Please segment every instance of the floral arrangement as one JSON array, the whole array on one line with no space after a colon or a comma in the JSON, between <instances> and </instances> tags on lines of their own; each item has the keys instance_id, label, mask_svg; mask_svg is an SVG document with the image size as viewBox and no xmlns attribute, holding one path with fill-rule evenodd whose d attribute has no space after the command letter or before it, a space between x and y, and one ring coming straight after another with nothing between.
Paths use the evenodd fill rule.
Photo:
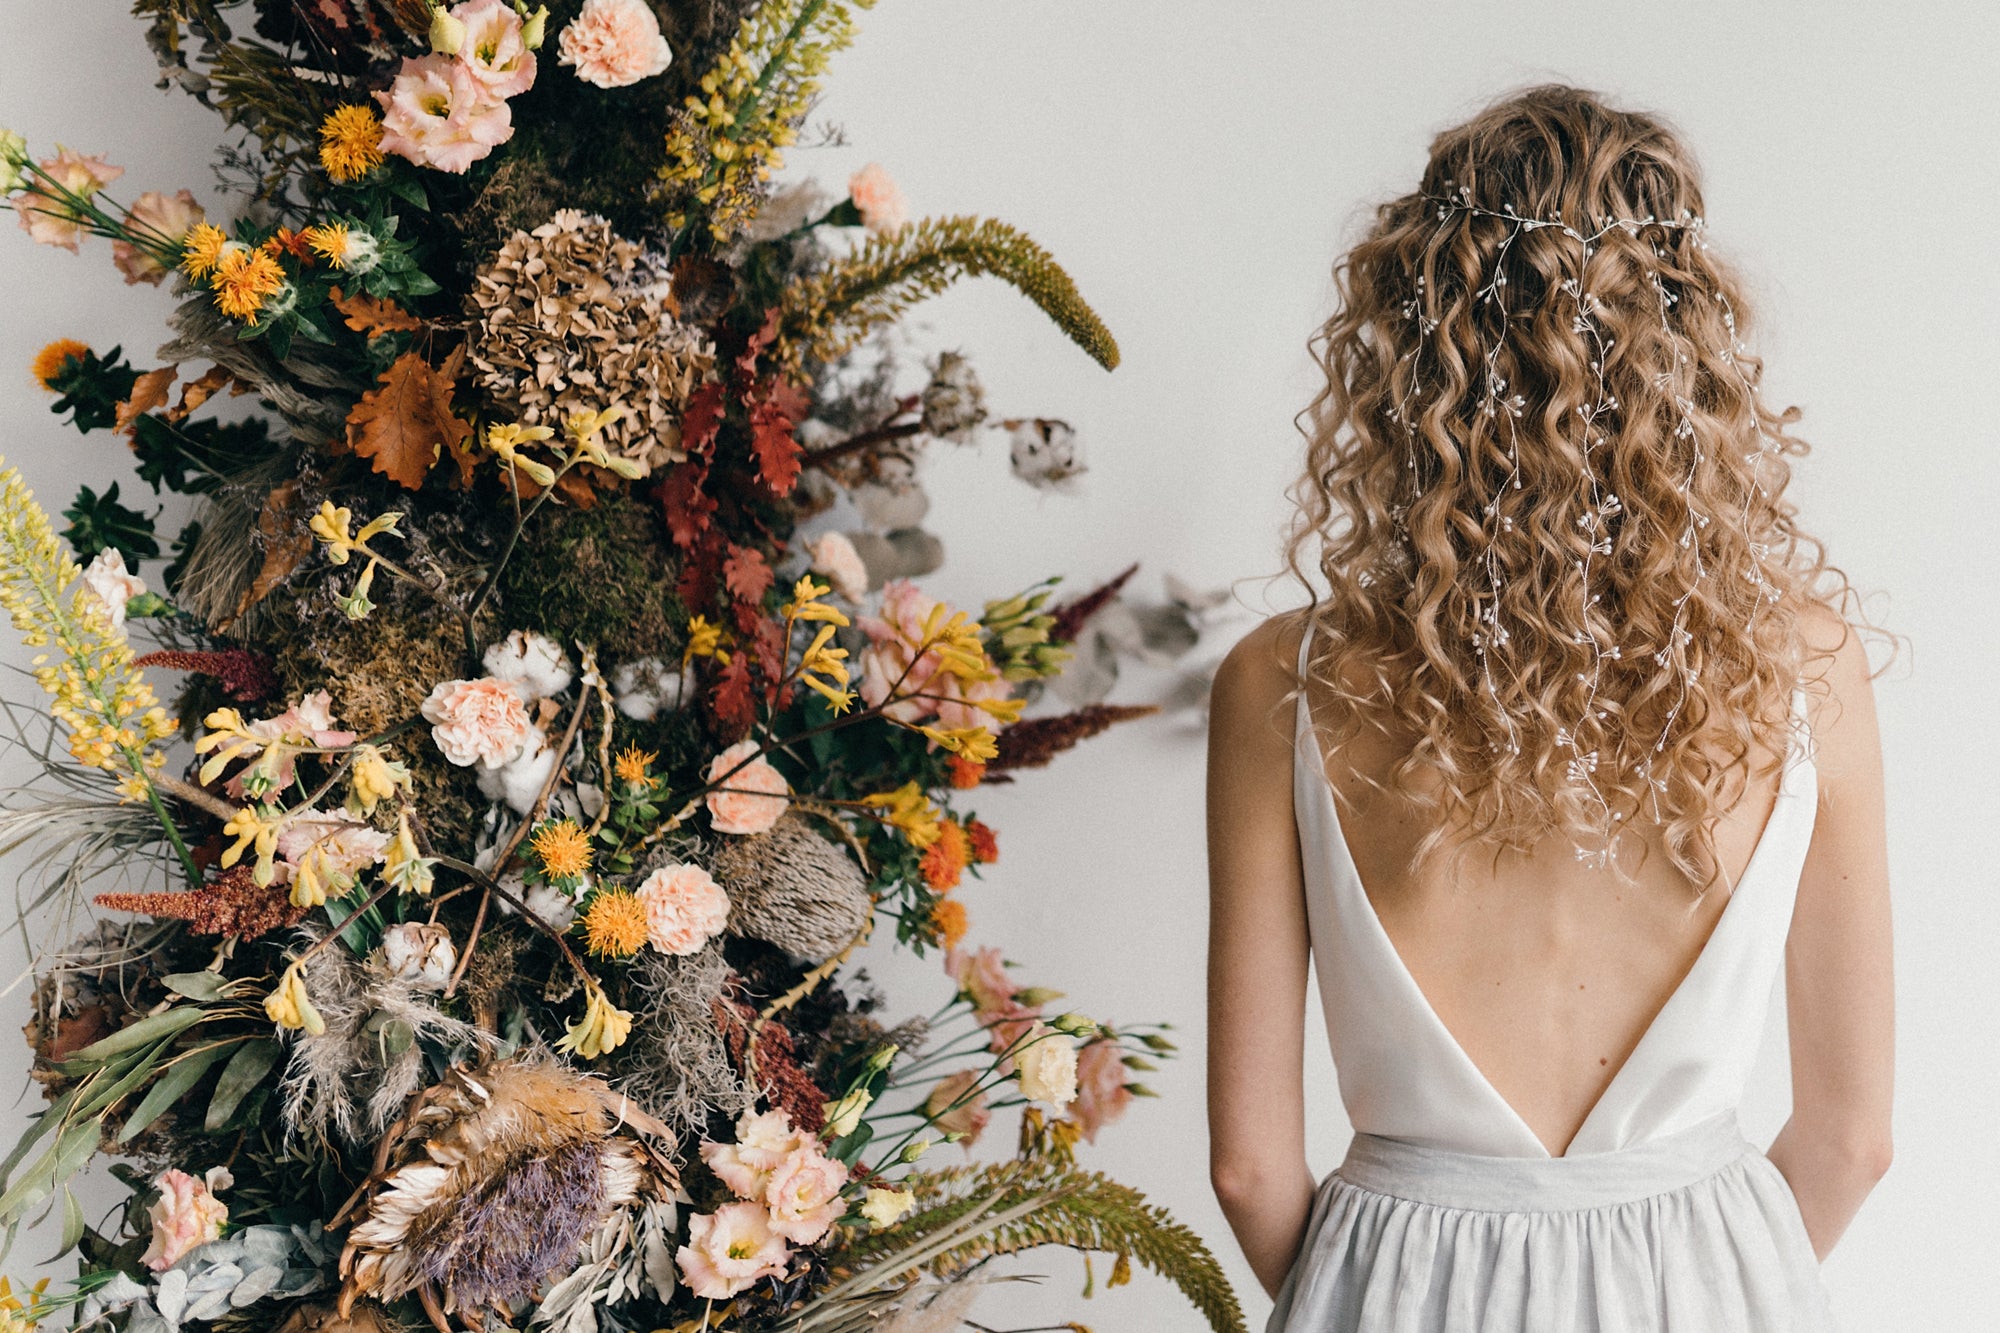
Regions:
<instances>
[{"instance_id":1,"label":"floral arrangement","mask_svg":"<svg viewBox=\"0 0 2000 1333\"><path fill-rule=\"evenodd\" d=\"M895 181L871 165L837 199L771 182L863 0L566 0L530 9L518 0L137 0L165 78L216 109L238 136L221 161L238 213L211 218L187 189L113 200L121 167L0 132L0 188L33 240L73 251L100 237L129 283L173 284L172 334L151 363L59 340L32 367L77 430L123 437L141 484L182 497L172 537L112 488L77 492L60 529L12 468L0 472L0 604L33 651L46 711L8 705L16 742L40 767L0 808L0 848L35 848L22 909L54 946L37 950L32 1072L49 1102L5 1161L0 1224L56 1219L81 1271L66 1287L0 1285L0 1331L51 1319L130 1330L898 1330L958 1328L994 1257L1056 1244L1112 1256L1111 1286L1141 1263L1173 1279L1217 1330L1243 1325L1214 1257L1167 1213L1077 1159L1174 1047L1161 1025L1094 1022L971 943L961 883L999 855L974 794L1143 709L1105 704L1119 581L1064 601L1053 580L960 610L920 589L941 558L915 474L924 448L1004 430L1015 474L1061 488L1083 468L1064 422L993 417L969 359L940 352L911 387L889 337L907 308L967 275L1006 280L1106 368L1117 345L1060 267L1027 236L990 219L910 220ZM893 1024L853 954L880 927L946 973L936 1012ZM124 1209L93 1223L71 1182L101 1152L132 1193ZM1019 1110L1015 1151L983 1162L969 1152L996 1114ZM1066 694L1065 668L1086 658L1096 684Z\"/></svg>"}]
</instances>

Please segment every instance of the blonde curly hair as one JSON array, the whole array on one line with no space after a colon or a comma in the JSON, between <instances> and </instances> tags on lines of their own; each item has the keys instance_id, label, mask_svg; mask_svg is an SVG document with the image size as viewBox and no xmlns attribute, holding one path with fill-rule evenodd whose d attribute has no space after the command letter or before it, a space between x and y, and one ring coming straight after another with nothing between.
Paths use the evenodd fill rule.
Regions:
<instances>
[{"instance_id":1,"label":"blonde curly hair","mask_svg":"<svg viewBox=\"0 0 2000 1333\"><path fill-rule=\"evenodd\" d=\"M1327 383L1299 419L1309 443L1286 563L1314 596L1303 614L1314 631L1306 675L1336 700L1335 722L1314 727L1331 752L1365 726L1414 741L1388 777L1404 794L1438 814L1414 861L1436 856L1449 840L1524 851L1557 832L1612 863L1624 830L1659 827L1670 858L1698 895L1721 877L1713 828L1748 785L1751 753L1787 754L1790 704L1810 651L1801 630L1810 603L1843 608L1854 592L1785 500L1797 408L1774 414L1756 396L1762 365L1742 345L1749 315L1736 278L1703 244L1701 187L1691 156L1666 124L1577 89L1549 84L1510 96L1434 140L1420 189L1379 206L1369 232L1334 267L1339 307L1311 341ZM1566 225L1523 226L1512 214Z\"/></svg>"}]
</instances>

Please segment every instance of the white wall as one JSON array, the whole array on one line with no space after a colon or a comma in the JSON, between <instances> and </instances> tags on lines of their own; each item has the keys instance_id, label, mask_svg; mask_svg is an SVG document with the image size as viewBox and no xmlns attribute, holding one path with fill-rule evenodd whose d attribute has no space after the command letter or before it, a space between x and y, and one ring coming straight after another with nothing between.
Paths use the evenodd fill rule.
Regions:
<instances>
[{"instance_id":1,"label":"white wall","mask_svg":"<svg viewBox=\"0 0 2000 1333\"><path fill-rule=\"evenodd\" d=\"M1888 776L1902 1023L1896 1165L1825 1269L1850 1329L1967 1327L2000 1316L1991 1259L2000 1249L2000 1108L1997 875L1984 841L2000 799L1990 755L2000 737L1987 668L2000 654L2000 623L1981 594L2000 553L1990 515L2000 496L2000 443L1988 392L2000 354L2000 183L1993 168L2000 25L1987 5L1394 4L985 3L884 0L834 67L822 114L845 125L850 146L794 153L795 166L834 185L871 158L899 177L917 213L983 212L1018 223L1056 252L1119 336L1126 364L1107 376L997 283L963 288L926 309L937 345L973 353L1001 410L1068 417L1086 440L1092 469L1080 497L1043 497L1011 481L997 444L935 456L933 522L952 554L933 586L968 603L1057 571L1081 584L1142 558L1145 593L1169 570L1208 586L1269 572L1298 443L1290 421L1314 387L1303 339L1327 311L1329 264L1369 204L1414 182L1430 135L1509 86L1561 77L1675 119L1706 163L1711 240L1744 263L1760 301L1771 398L1806 408L1800 432L1819 447L1796 482L1808 523L1913 648L1877 686ZM1208 1235L1238 1282L1254 1325L1267 1309L1207 1193L1201 1075L1204 888L1198 734L1144 722L1098 740L1029 781L981 795L981 815L1001 830L1002 864L967 892L978 938L1003 945L1031 980L1067 989L1074 1005L1114 1020L1171 1019L1186 1037L1184 1057L1148 1080L1164 1093L1108 1132L1087 1160L1145 1190ZM13 47L0 74L0 122L126 163L125 192L205 184L213 124L183 99L155 92L137 28L111 1L54 7L3 0ZM0 444L52 501L123 472L116 444L63 431L20 369L43 341L63 334L150 351L168 300L121 288L101 243L78 259L0 237ZM1102 1333L1197 1327L1172 1290L1151 1278L1080 1303L1073 1260L1026 1265L1052 1280L981 1310L995 1327L1080 1318ZM1309 1049L1316 1169L1336 1164L1346 1136L1322 1044ZM1782 1050L1772 1045L1745 1116L1753 1133L1769 1134L1785 1114ZM928 965L884 968L913 1006L931 998Z\"/></svg>"}]
</instances>

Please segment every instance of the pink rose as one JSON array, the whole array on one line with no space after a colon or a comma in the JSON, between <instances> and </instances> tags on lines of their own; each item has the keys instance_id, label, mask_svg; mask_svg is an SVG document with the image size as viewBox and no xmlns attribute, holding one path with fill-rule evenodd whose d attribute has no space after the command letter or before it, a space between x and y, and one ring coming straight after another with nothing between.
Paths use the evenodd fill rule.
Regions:
<instances>
[{"instance_id":1,"label":"pink rose","mask_svg":"<svg viewBox=\"0 0 2000 1333\"><path fill-rule=\"evenodd\" d=\"M1077 1057L1076 1096L1068 1114L1079 1125L1086 1140L1093 1143L1101 1128L1124 1113L1135 1097L1125 1086L1125 1068L1121 1049L1114 1039L1100 1039L1083 1046Z\"/></svg>"},{"instance_id":2,"label":"pink rose","mask_svg":"<svg viewBox=\"0 0 2000 1333\"><path fill-rule=\"evenodd\" d=\"M978 1082L981 1076L977 1070L961 1070L943 1078L934 1087L924 1103L924 1110L941 1131L965 1135L959 1141L968 1154L991 1118L987 1094L984 1090L965 1096Z\"/></svg>"},{"instance_id":3,"label":"pink rose","mask_svg":"<svg viewBox=\"0 0 2000 1333\"><path fill-rule=\"evenodd\" d=\"M764 1276L781 1276L788 1267L790 1252L783 1237L773 1230L768 1213L760 1203L745 1201L724 1204L710 1214L696 1214L689 1219L689 1241L678 1249L677 1258L682 1275L694 1295L707 1300L725 1299L750 1287Z\"/></svg>"},{"instance_id":4,"label":"pink rose","mask_svg":"<svg viewBox=\"0 0 2000 1333\"><path fill-rule=\"evenodd\" d=\"M580 78L600 88L623 87L665 71L673 56L652 8L641 0L584 0L581 11L558 35L559 63L573 67Z\"/></svg>"},{"instance_id":5,"label":"pink rose","mask_svg":"<svg viewBox=\"0 0 2000 1333\"><path fill-rule=\"evenodd\" d=\"M698 1146L700 1155L727 1187L744 1199L763 1199L773 1170L809 1142L809 1138L792 1127L788 1114L780 1107L764 1113L743 1112L738 1118L736 1142L722 1143L705 1140Z\"/></svg>"},{"instance_id":6,"label":"pink rose","mask_svg":"<svg viewBox=\"0 0 2000 1333\"><path fill-rule=\"evenodd\" d=\"M383 108L382 151L402 156L418 165L460 174L512 136L511 113L505 101L491 96L466 63L454 57L434 55L405 59L390 89L373 94Z\"/></svg>"},{"instance_id":7,"label":"pink rose","mask_svg":"<svg viewBox=\"0 0 2000 1333\"><path fill-rule=\"evenodd\" d=\"M879 234L890 233L899 230L907 222L907 209L904 197L896 182L880 164L871 162L850 178L849 185L850 196L867 230Z\"/></svg>"},{"instance_id":8,"label":"pink rose","mask_svg":"<svg viewBox=\"0 0 2000 1333\"><path fill-rule=\"evenodd\" d=\"M789 788L783 776L763 758L748 759L761 749L755 741L746 739L719 753L707 768L706 781L718 785L705 799L716 832L744 835L766 832L787 809Z\"/></svg>"},{"instance_id":9,"label":"pink rose","mask_svg":"<svg viewBox=\"0 0 2000 1333\"><path fill-rule=\"evenodd\" d=\"M705 869L693 864L678 863L652 871L635 892L646 913L649 943L666 954L693 955L726 927L731 903L726 894Z\"/></svg>"},{"instance_id":10,"label":"pink rose","mask_svg":"<svg viewBox=\"0 0 2000 1333\"><path fill-rule=\"evenodd\" d=\"M78 251L79 244L86 233L71 204L58 195L45 192L53 188L49 183L34 179L13 201L22 227L35 242ZM123 174L123 168L109 164L102 156L84 156L64 147L56 157L40 161L40 168L58 185L73 195L89 198Z\"/></svg>"},{"instance_id":11,"label":"pink rose","mask_svg":"<svg viewBox=\"0 0 2000 1333\"><path fill-rule=\"evenodd\" d=\"M461 767L476 764L488 769L498 769L521 755L536 732L519 695L509 684L488 676L470 680L449 680L436 686L420 708L423 717L434 724L432 735L438 747L450 762Z\"/></svg>"},{"instance_id":12,"label":"pink rose","mask_svg":"<svg viewBox=\"0 0 2000 1333\"><path fill-rule=\"evenodd\" d=\"M450 15L464 24L465 34L456 56L490 97L504 99L527 91L535 82L537 58L525 46L522 17L504 0L468 0L452 7Z\"/></svg>"},{"instance_id":13,"label":"pink rose","mask_svg":"<svg viewBox=\"0 0 2000 1333\"><path fill-rule=\"evenodd\" d=\"M856 623L872 641L859 658L861 697L871 707L882 707L893 689L899 698L882 710L886 715L912 725L936 713L940 727L967 728L991 724L988 717L970 701L1006 698L1012 687L1000 677L989 657L985 664L991 675L989 680L967 682L942 670L943 663L934 649L916 657L916 648L925 641L924 624L941 602L921 592L911 581L897 578L884 586L878 615L857 617ZM946 605L942 617L948 620L952 612Z\"/></svg>"},{"instance_id":14,"label":"pink rose","mask_svg":"<svg viewBox=\"0 0 2000 1333\"><path fill-rule=\"evenodd\" d=\"M796 1244L807 1245L821 1238L846 1208L840 1192L848 1177L847 1167L823 1153L814 1142L805 1144L773 1169L763 1199L770 1212L770 1226L775 1232Z\"/></svg>"},{"instance_id":15,"label":"pink rose","mask_svg":"<svg viewBox=\"0 0 2000 1333\"><path fill-rule=\"evenodd\" d=\"M195 225L205 220L205 212L186 188L171 196L155 191L142 192L130 211L129 224L152 234L171 249L179 249L187 234ZM127 241L120 240L113 243L113 262L129 285L143 282L158 285L169 271L152 253Z\"/></svg>"},{"instance_id":16,"label":"pink rose","mask_svg":"<svg viewBox=\"0 0 2000 1333\"><path fill-rule=\"evenodd\" d=\"M216 1240L229 1214L227 1206L214 1196L214 1192L229 1188L234 1179L225 1167L212 1167L201 1181L177 1169L168 1169L154 1182L162 1197L147 1210L152 1224L152 1238L140 1261L155 1272L165 1272L193 1249Z\"/></svg>"}]
</instances>

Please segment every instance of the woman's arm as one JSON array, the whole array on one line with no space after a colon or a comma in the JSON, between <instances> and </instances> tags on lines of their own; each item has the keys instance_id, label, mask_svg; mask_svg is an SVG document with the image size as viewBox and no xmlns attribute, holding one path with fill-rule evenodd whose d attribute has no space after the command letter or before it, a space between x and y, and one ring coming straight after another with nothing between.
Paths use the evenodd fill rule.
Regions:
<instances>
[{"instance_id":1,"label":"woman's arm","mask_svg":"<svg viewBox=\"0 0 2000 1333\"><path fill-rule=\"evenodd\" d=\"M1859 634L1848 631L1825 674L1832 693L1813 718L1821 801L1788 940L1786 980L1793 1090L1793 1112L1768 1152L1791 1185L1816 1253L1824 1259L1890 1163L1893 1060L1893 986L1882 767L1876 716L1865 648ZM1828 650L1846 627L1829 612L1817 627Z\"/></svg>"},{"instance_id":2,"label":"woman's arm","mask_svg":"<svg viewBox=\"0 0 2000 1333\"><path fill-rule=\"evenodd\" d=\"M1208 1099L1211 1179L1222 1209L1261 1284L1274 1296L1299 1251L1317 1184L1305 1159L1302 1061L1309 944L1292 795L1292 706L1283 699L1293 682L1284 664L1296 656L1297 632L1273 620L1252 631L1222 662L1213 685L1209 725L1208 840L1211 897L1208 967Z\"/></svg>"}]
</instances>

